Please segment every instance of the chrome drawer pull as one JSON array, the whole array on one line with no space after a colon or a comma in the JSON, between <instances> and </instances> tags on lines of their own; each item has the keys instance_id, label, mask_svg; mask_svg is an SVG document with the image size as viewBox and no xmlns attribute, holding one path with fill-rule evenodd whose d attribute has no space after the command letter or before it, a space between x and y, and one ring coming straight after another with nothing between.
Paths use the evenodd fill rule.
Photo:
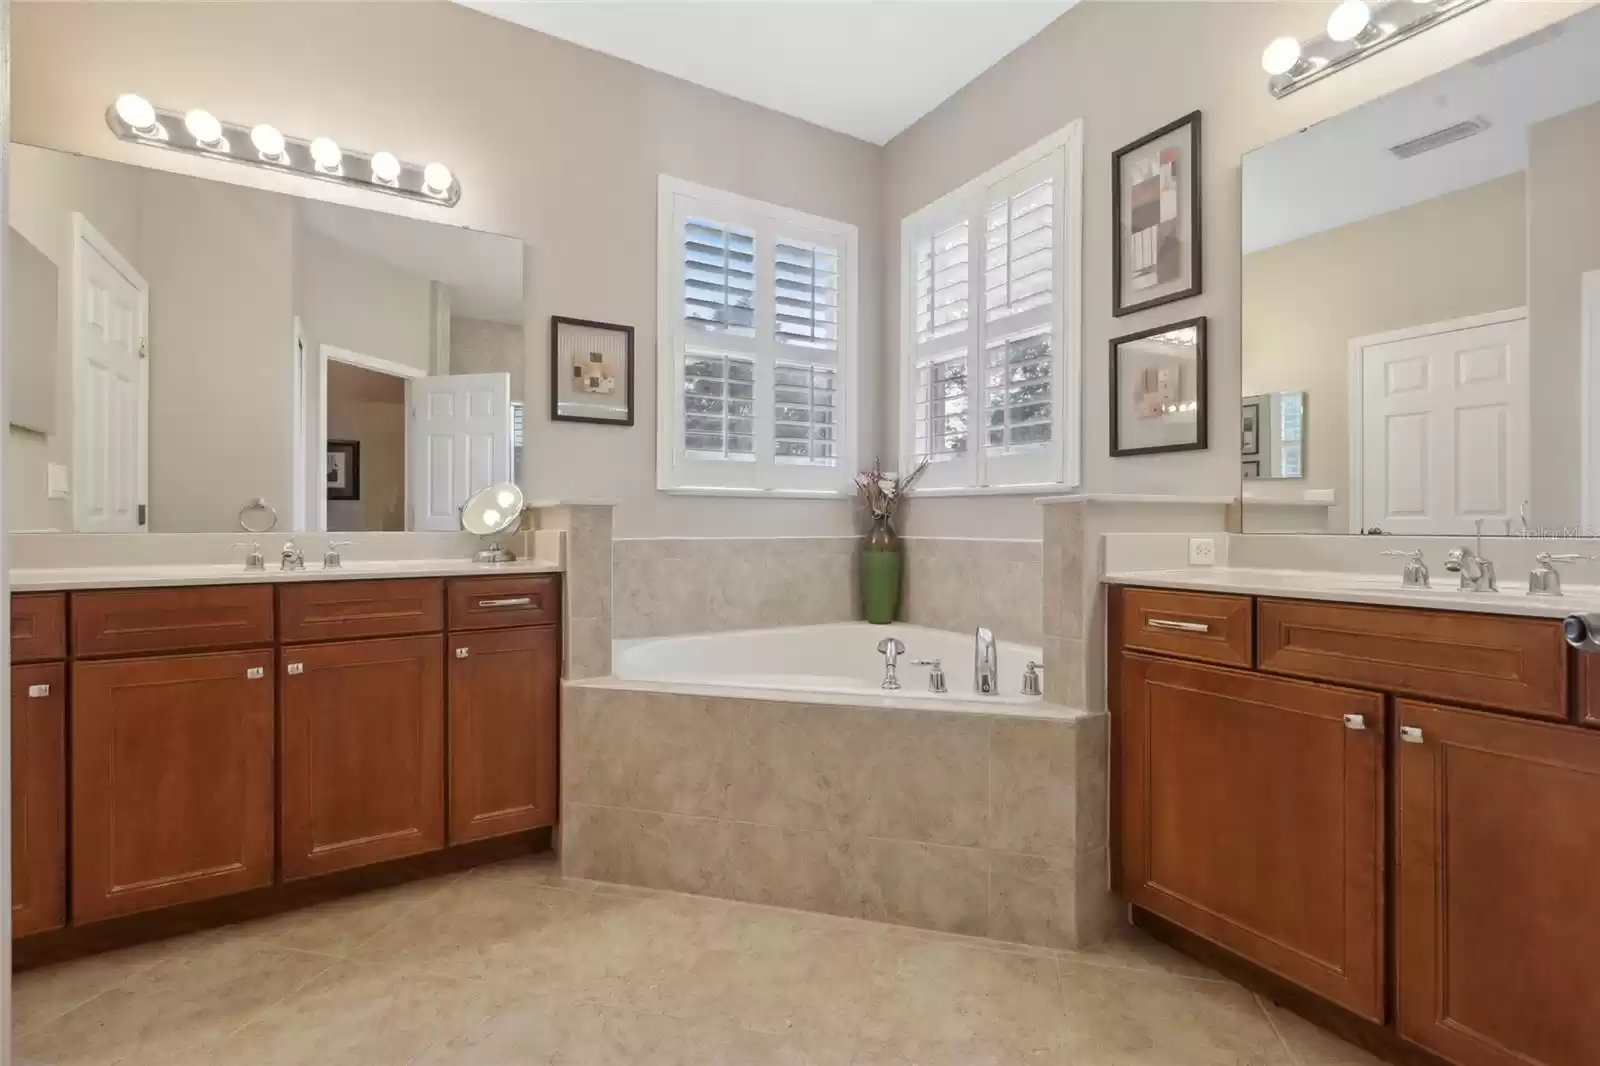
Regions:
<instances>
[{"instance_id":1,"label":"chrome drawer pull","mask_svg":"<svg viewBox=\"0 0 1600 1066\"><path fill-rule=\"evenodd\" d=\"M1209 624L1203 623L1154 618L1145 620L1149 628L1197 633L1209 633Z\"/></svg>"},{"instance_id":2,"label":"chrome drawer pull","mask_svg":"<svg viewBox=\"0 0 1600 1066\"><path fill-rule=\"evenodd\" d=\"M258 667L247 668L247 679L260 679L264 677L264 668Z\"/></svg>"},{"instance_id":3,"label":"chrome drawer pull","mask_svg":"<svg viewBox=\"0 0 1600 1066\"><path fill-rule=\"evenodd\" d=\"M304 671L304 663L289 663L286 667L287 673L291 675L301 675Z\"/></svg>"},{"instance_id":4,"label":"chrome drawer pull","mask_svg":"<svg viewBox=\"0 0 1600 1066\"><path fill-rule=\"evenodd\" d=\"M454 650L455 657L458 659L466 659L469 655L469 648L465 647L459 647Z\"/></svg>"},{"instance_id":5,"label":"chrome drawer pull","mask_svg":"<svg viewBox=\"0 0 1600 1066\"><path fill-rule=\"evenodd\" d=\"M1417 727L1412 727L1402 726L1399 731L1401 740L1407 743L1420 744L1424 742L1424 735L1422 730Z\"/></svg>"},{"instance_id":6,"label":"chrome drawer pull","mask_svg":"<svg viewBox=\"0 0 1600 1066\"><path fill-rule=\"evenodd\" d=\"M29 698L44 698L50 696L50 685L46 684L29 685L27 694Z\"/></svg>"},{"instance_id":7,"label":"chrome drawer pull","mask_svg":"<svg viewBox=\"0 0 1600 1066\"><path fill-rule=\"evenodd\" d=\"M1359 714L1347 714L1343 716L1343 722L1348 729L1356 731L1361 731L1367 728L1364 716Z\"/></svg>"},{"instance_id":8,"label":"chrome drawer pull","mask_svg":"<svg viewBox=\"0 0 1600 1066\"><path fill-rule=\"evenodd\" d=\"M532 604L532 598L527 596L506 598L479 600L477 606L483 608L517 607L528 606Z\"/></svg>"}]
</instances>

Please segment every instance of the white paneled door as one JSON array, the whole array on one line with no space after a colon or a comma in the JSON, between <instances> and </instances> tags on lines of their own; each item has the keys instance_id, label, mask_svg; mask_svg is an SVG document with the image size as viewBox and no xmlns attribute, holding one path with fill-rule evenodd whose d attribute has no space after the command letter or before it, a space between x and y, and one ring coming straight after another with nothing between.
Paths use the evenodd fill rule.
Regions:
<instances>
[{"instance_id":1,"label":"white paneled door","mask_svg":"<svg viewBox=\"0 0 1600 1066\"><path fill-rule=\"evenodd\" d=\"M1486 532L1503 533L1516 520L1529 491L1528 329L1525 310L1517 310L1353 341L1352 438L1352 526L1357 530L1375 528L1391 534L1470 534L1482 518Z\"/></svg>"},{"instance_id":2,"label":"white paneled door","mask_svg":"<svg viewBox=\"0 0 1600 1066\"><path fill-rule=\"evenodd\" d=\"M460 529L459 510L471 494L491 484L512 481L512 414L508 373L422 377L409 382L407 441L407 483L413 530L456 531Z\"/></svg>"},{"instance_id":3,"label":"white paneled door","mask_svg":"<svg viewBox=\"0 0 1600 1066\"><path fill-rule=\"evenodd\" d=\"M89 532L136 532L148 529L145 505L148 462L148 367L147 354L148 285L127 260L81 215L75 214L72 262L72 343L74 404L72 509L74 530Z\"/></svg>"}]
</instances>

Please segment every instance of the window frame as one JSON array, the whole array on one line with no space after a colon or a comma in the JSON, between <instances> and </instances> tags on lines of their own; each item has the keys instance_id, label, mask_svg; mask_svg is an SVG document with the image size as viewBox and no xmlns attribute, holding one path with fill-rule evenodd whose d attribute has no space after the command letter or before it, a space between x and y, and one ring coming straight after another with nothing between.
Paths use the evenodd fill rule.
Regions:
<instances>
[{"instance_id":1,"label":"window frame","mask_svg":"<svg viewBox=\"0 0 1600 1066\"><path fill-rule=\"evenodd\" d=\"M829 219L661 174L658 189L657 339L657 488L672 494L778 498L832 498L852 495L859 443L858 227ZM806 347L785 345L776 339L773 264L778 239L837 245L840 254L839 325L835 372L837 463L832 467L775 461L774 447L776 415L775 369L779 363L805 363ZM695 329L683 323L682 221L686 215L708 216L755 233L757 254L754 337ZM698 346L755 360L755 461L696 460L684 449L684 353Z\"/></svg>"},{"instance_id":2,"label":"window frame","mask_svg":"<svg viewBox=\"0 0 1600 1066\"><path fill-rule=\"evenodd\" d=\"M1082 403L1082 276L1083 122L1080 118L901 220L900 338L896 385L899 422L896 445L901 470L909 470L916 464L916 398L919 364L938 357L940 347L953 354L965 350L968 368L968 450L963 458L931 463L914 496L1023 494L1067 491L1081 484L1084 421ZM987 214L996 195L1015 196L1046 173L1055 181L1053 223L1057 228L1051 301L1048 314L1019 313L1014 322L1004 317L989 323L985 309L984 263ZM1019 454L990 456L987 441L986 356L991 345L1041 331L1047 322L1054 344L1053 430L1050 445ZM968 225L968 311L965 330L919 346L917 339L917 244L965 220Z\"/></svg>"}]
</instances>

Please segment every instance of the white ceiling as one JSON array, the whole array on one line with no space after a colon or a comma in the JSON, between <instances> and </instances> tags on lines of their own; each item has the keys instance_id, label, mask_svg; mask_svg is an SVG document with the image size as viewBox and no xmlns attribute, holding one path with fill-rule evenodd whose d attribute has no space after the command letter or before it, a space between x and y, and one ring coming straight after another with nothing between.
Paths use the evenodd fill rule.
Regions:
<instances>
[{"instance_id":1,"label":"white ceiling","mask_svg":"<svg viewBox=\"0 0 1600 1066\"><path fill-rule=\"evenodd\" d=\"M1074 0L587 0L455 0L465 6L875 144L883 145L1073 6Z\"/></svg>"},{"instance_id":2,"label":"white ceiling","mask_svg":"<svg viewBox=\"0 0 1600 1066\"><path fill-rule=\"evenodd\" d=\"M1246 255L1524 170L1528 162L1528 126L1600 100L1600 8L1580 13L1535 35L1527 47L1506 46L1247 154L1243 162L1243 244ZM1403 161L1390 153L1390 147L1477 116L1490 120L1489 130Z\"/></svg>"}]
</instances>

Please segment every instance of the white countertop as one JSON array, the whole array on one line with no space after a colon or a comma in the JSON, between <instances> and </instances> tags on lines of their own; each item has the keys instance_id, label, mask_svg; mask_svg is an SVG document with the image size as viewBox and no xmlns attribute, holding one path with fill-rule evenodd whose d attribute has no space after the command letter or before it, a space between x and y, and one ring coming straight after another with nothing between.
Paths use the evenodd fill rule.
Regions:
<instances>
[{"instance_id":1,"label":"white countertop","mask_svg":"<svg viewBox=\"0 0 1600 1066\"><path fill-rule=\"evenodd\" d=\"M265 571L245 571L241 564L191 564L96 566L26 569L12 569L9 577L13 592L189 586L229 584L264 584L425 577L491 576L561 572L561 565L535 558L500 564L475 563L465 558L404 560L346 560L340 569L324 569L314 560L308 562L305 571L281 571L273 560Z\"/></svg>"},{"instance_id":2,"label":"white countertop","mask_svg":"<svg viewBox=\"0 0 1600 1066\"><path fill-rule=\"evenodd\" d=\"M1435 575L1432 589L1414 589L1401 586L1399 575L1234 567L1223 567L1107 572L1103 579L1105 583L1251 595L1562 619L1571 613L1600 611L1600 586L1567 584L1563 596L1532 596L1520 579L1501 582L1501 592L1462 592L1457 574Z\"/></svg>"}]
</instances>

